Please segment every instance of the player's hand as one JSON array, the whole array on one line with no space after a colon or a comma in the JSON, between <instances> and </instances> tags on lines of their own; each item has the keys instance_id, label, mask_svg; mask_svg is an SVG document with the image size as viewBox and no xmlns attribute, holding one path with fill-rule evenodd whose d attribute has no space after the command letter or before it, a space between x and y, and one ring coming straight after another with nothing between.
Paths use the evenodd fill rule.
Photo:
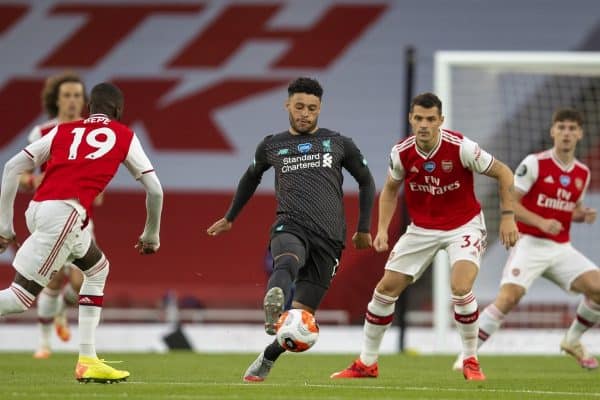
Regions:
<instances>
[{"instance_id":1,"label":"player's hand","mask_svg":"<svg viewBox=\"0 0 600 400\"><path fill-rule=\"evenodd\" d=\"M139 238L138 241L134 247L138 250L139 253L143 255L148 254L153 254L157 252L160 246L160 243L156 243L148 242L141 239L143 238Z\"/></svg>"},{"instance_id":2,"label":"player's hand","mask_svg":"<svg viewBox=\"0 0 600 400\"><path fill-rule=\"evenodd\" d=\"M217 221L207 229L207 234L211 236L216 236L224 232L229 231L232 227L232 222L230 222L224 218L221 218L221 219Z\"/></svg>"},{"instance_id":3,"label":"player's hand","mask_svg":"<svg viewBox=\"0 0 600 400\"><path fill-rule=\"evenodd\" d=\"M387 251L389 247L388 242L388 237L387 233L378 233L375 238L373 245L374 249L378 252L383 252Z\"/></svg>"},{"instance_id":4,"label":"player's hand","mask_svg":"<svg viewBox=\"0 0 600 400\"><path fill-rule=\"evenodd\" d=\"M356 249L363 249L370 248L372 244L372 240L371 235L370 233L361 232L357 232L353 235L352 240L353 244Z\"/></svg>"},{"instance_id":5,"label":"player's hand","mask_svg":"<svg viewBox=\"0 0 600 400\"><path fill-rule=\"evenodd\" d=\"M17 237L13 236L10 238L5 238L7 237L0 236L0 254L2 254L11 244L16 243L16 238Z\"/></svg>"},{"instance_id":6,"label":"player's hand","mask_svg":"<svg viewBox=\"0 0 600 400\"><path fill-rule=\"evenodd\" d=\"M587 207L583 209L583 222L588 223L586 224L591 224L595 222L597 215L597 210L589 207Z\"/></svg>"},{"instance_id":7,"label":"player's hand","mask_svg":"<svg viewBox=\"0 0 600 400\"><path fill-rule=\"evenodd\" d=\"M564 228L564 227L561 222L555 219L544 219L540 224L538 227L541 231L547 234L554 236L559 234Z\"/></svg>"},{"instance_id":8,"label":"player's hand","mask_svg":"<svg viewBox=\"0 0 600 400\"><path fill-rule=\"evenodd\" d=\"M499 232L501 242L507 250L515 245L519 237L518 230L515 219L513 214L502 216L500 223Z\"/></svg>"}]
</instances>

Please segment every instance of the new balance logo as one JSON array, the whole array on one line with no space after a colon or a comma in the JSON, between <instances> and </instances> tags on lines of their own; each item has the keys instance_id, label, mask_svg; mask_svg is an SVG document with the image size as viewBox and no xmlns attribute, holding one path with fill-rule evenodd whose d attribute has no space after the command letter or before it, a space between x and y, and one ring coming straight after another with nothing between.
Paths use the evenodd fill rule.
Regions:
<instances>
[{"instance_id":1,"label":"new balance logo","mask_svg":"<svg viewBox=\"0 0 600 400\"><path fill-rule=\"evenodd\" d=\"M323 157L323 162L322 166L332 168L333 158L331 154L329 153L325 153Z\"/></svg>"},{"instance_id":2,"label":"new balance logo","mask_svg":"<svg viewBox=\"0 0 600 400\"><path fill-rule=\"evenodd\" d=\"M543 182L551 184L554 184L554 180L552 176L550 175L545 178L544 178Z\"/></svg>"},{"instance_id":3,"label":"new balance logo","mask_svg":"<svg viewBox=\"0 0 600 400\"><path fill-rule=\"evenodd\" d=\"M277 154L280 155L287 155L289 153L289 149L285 148L284 149L280 149Z\"/></svg>"}]
</instances>

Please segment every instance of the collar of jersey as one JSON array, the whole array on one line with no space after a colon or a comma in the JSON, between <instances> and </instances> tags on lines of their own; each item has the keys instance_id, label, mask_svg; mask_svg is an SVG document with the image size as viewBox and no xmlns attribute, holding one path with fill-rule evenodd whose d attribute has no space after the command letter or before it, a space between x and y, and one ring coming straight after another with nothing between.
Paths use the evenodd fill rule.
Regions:
<instances>
[{"instance_id":1,"label":"collar of jersey","mask_svg":"<svg viewBox=\"0 0 600 400\"><path fill-rule=\"evenodd\" d=\"M416 136L415 139L415 148L417 152L422 158L427 159L433 157L440 147L441 146L442 138L442 132L443 131L439 130L438 142L436 143L432 149L428 152L427 153L420 149L417 143Z\"/></svg>"},{"instance_id":2,"label":"collar of jersey","mask_svg":"<svg viewBox=\"0 0 600 400\"><path fill-rule=\"evenodd\" d=\"M564 164L558 157L555 152L554 148L550 150L551 159L563 172L568 172L572 171L575 165L575 158L573 158L569 164Z\"/></svg>"}]
</instances>

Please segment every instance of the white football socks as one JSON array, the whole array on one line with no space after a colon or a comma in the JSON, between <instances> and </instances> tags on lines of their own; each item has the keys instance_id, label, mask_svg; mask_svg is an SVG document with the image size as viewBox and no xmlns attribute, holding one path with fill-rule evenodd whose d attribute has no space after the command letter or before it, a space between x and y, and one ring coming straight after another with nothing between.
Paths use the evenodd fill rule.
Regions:
<instances>
[{"instance_id":1,"label":"white football socks","mask_svg":"<svg viewBox=\"0 0 600 400\"><path fill-rule=\"evenodd\" d=\"M492 304L488 305L481 314L479 320L478 348L482 346L485 341L498 330L505 319L506 315L497 308L493 302Z\"/></svg>"},{"instance_id":2,"label":"white football socks","mask_svg":"<svg viewBox=\"0 0 600 400\"><path fill-rule=\"evenodd\" d=\"M372 298L367 307L363 331L363 343L360 355L360 360L366 365L372 365L377 361L380 345L386 331L391 324L393 319L395 304L398 297L393 297L382 294L375 290Z\"/></svg>"},{"instance_id":3,"label":"white football socks","mask_svg":"<svg viewBox=\"0 0 600 400\"><path fill-rule=\"evenodd\" d=\"M585 297L579 304L576 312L576 316L573 321L566 334L566 338L567 343L573 344L578 342L583 334L584 333L600 321L600 305Z\"/></svg>"},{"instance_id":4,"label":"white football socks","mask_svg":"<svg viewBox=\"0 0 600 400\"><path fill-rule=\"evenodd\" d=\"M97 264L88 270L84 272L84 279L79 297L79 314L80 356L97 358L95 347L95 333L100 319L103 300L103 291L109 271L109 261L103 256Z\"/></svg>"},{"instance_id":5,"label":"white football socks","mask_svg":"<svg viewBox=\"0 0 600 400\"><path fill-rule=\"evenodd\" d=\"M463 350L462 352L464 359L474 356L476 356L478 332L478 307L476 299L472 292L470 292L462 296L452 295L452 301L454 305L454 316L456 323L457 329L461 337Z\"/></svg>"}]
</instances>

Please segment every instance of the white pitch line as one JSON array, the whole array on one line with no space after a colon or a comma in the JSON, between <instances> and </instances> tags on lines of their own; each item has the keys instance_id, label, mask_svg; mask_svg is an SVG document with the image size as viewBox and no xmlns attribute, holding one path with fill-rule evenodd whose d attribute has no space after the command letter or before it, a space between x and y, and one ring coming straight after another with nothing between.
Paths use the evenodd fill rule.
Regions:
<instances>
[{"instance_id":1,"label":"white pitch line","mask_svg":"<svg viewBox=\"0 0 600 400\"><path fill-rule=\"evenodd\" d=\"M481 392L496 393L519 394L531 394L553 396L570 396L584 398L600 398L600 393L571 392L557 391L504 389L466 388L419 387L405 386L374 386L366 385L318 384L304 383L303 387L347 389L385 390L406 391L424 391L447 392L459 392L474 393ZM158 383L148 382L133 381L126 384L146 384L169 385L208 386L220 386L229 387L233 386L246 387L258 387L262 386L275 387L290 387L290 384L263 383L265 382L255 383L231 382L232 383L210 382L162 382Z\"/></svg>"}]
</instances>

